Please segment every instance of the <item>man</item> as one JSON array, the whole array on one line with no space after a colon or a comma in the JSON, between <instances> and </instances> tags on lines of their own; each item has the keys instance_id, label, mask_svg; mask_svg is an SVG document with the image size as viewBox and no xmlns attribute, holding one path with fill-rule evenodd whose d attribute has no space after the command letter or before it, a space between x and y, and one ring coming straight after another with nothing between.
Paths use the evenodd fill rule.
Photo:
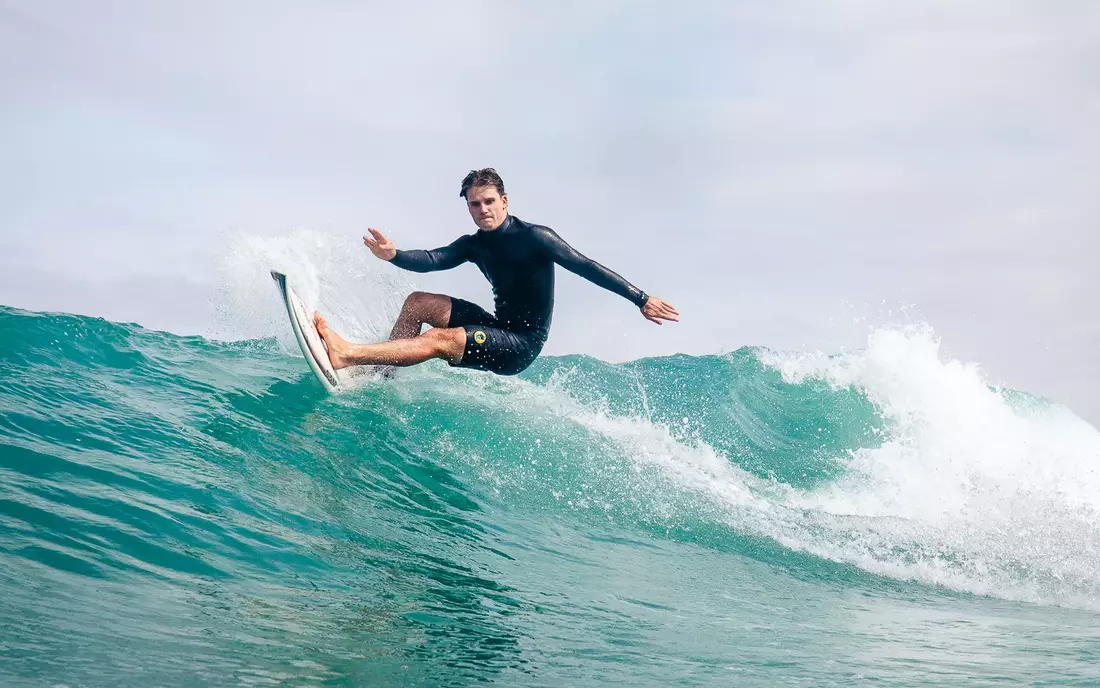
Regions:
<instances>
[{"instance_id":1,"label":"man","mask_svg":"<svg viewBox=\"0 0 1100 688\"><path fill-rule=\"evenodd\" d=\"M442 358L450 364L511 376L527 368L539 354L547 338L552 315L555 263L633 302L647 319L660 325L662 320L678 321L678 311L665 301L645 294L612 271L576 252L548 227L530 224L510 215L503 181L493 168L471 171L463 180L460 195L466 199L468 210L479 229L475 234L462 236L450 245L430 251L400 251L378 230L370 228L362 240L375 256L409 271L424 272L450 269L468 261L475 263L494 288L495 316L469 301L438 294L414 292L407 298L387 342L375 344L350 344L329 327L320 313L315 313L315 326L327 346L334 369L355 365L414 365L433 358ZM433 327L421 335L423 324Z\"/></svg>"}]
</instances>

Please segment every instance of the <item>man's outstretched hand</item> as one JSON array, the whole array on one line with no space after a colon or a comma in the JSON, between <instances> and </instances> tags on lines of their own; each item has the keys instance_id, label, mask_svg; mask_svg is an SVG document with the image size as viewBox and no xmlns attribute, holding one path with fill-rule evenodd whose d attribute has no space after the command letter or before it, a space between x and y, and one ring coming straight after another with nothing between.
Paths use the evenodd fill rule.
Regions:
<instances>
[{"instance_id":1,"label":"man's outstretched hand","mask_svg":"<svg viewBox=\"0 0 1100 688\"><path fill-rule=\"evenodd\" d=\"M396 249L390 240L389 240L379 231L373 228L368 228L369 236L363 236L363 242L375 256L383 260L390 261L396 256Z\"/></svg>"},{"instance_id":2,"label":"man's outstretched hand","mask_svg":"<svg viewBox=\"0 0 1100 688\"><path fill-rule=\"evenodd\" d=\"M660 320L679 321L679 313L672 305L654 296L650 296L641 310L642 313L645 318L659 325L663 324Z\"/></svg>"}]
</instances>

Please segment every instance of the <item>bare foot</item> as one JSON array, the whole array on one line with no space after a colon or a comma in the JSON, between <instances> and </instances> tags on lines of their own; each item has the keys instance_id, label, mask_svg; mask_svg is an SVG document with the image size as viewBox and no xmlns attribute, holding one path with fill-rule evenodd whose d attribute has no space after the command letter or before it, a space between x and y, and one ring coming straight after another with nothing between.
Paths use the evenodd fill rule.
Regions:
<instances>
[{"instance_id":1,"label":"bare foot","mask_svg":"<svg viewBox=\"0 0 1100 688\"><path fill-rule=\"evenodd\" d=\"M337 370L347 367L348 363L346 353L349 347L349 343L334 331L319 312L314 313L314 324L321 338L325 342L332 367Z\"/></svg>"}]
</instances>

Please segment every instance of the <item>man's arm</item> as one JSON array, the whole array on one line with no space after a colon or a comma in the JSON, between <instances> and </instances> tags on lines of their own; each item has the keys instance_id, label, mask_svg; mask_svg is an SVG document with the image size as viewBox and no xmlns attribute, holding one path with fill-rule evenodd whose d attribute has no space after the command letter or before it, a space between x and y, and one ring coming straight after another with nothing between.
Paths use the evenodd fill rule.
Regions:
<instances>
[{"instance_id":1,"label":"man's arm","mask_svg":"<svg viewBox=\"0 0 1100 688\"><path fill-rule=\"evenodd\" d=\"M573 248L551 229L544 227L536 227L535 233L553 261L568 270L601 287L626 298L640 308L644 306L649 297L642 291L614 272L581 254Z\"/></svg>"},{"instance_id":2,"label":"man's arm","mask_svg":"<svg viewBox=\"0 0 1100 688\"><path fill-rule=\"evenodd\" d=\"M376 257L386 260L403 269L421 273L451 269L469 260L470 236L464 236L447 246L431 250L397 250L389 240L380 232L372 228L368 230L372 236L363 236L364 243Z\"/></svg>"},{"instance_id":3,"label":"man's arm","mask_svg":"<svg viewBox=\"0 0 1100 688\"><path fill-rule=\"evenodd\" d=\"M640 308L644 317L657 324L663 324L661 320L678 321L679 313L672 305L656 297L649 296L616 273L583 255L574 249L551 229L537 226L534 230L536 236L553 261L572 272L601 287L626 298Z\"/></svg>"}]
</instances>

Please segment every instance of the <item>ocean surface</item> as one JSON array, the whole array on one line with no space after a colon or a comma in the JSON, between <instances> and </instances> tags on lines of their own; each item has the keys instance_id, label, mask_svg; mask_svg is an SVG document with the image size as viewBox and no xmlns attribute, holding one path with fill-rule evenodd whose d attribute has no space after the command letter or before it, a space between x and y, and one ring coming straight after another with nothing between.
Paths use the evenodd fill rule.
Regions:
<instances>
[{"instance_id":1,"label":"ocean surface","mask_svg":"<svg viewBox=\"0 0 1100 688\"><path fill-rule=\"evenodd\" d=\"M0 686L597 686L1100 685L1100 433L1065 408L1027 393L991 387L978 368L943 357L934 333L922 326L875 329L863 349L830 356L749 348L714 356L671 356L611 365L588 357L546 357L518 378L500 378L432 364L329 397L285 343L271 337L229 343L172 335L97 319L0 307Z\"/></svg>"}]
</instances>

